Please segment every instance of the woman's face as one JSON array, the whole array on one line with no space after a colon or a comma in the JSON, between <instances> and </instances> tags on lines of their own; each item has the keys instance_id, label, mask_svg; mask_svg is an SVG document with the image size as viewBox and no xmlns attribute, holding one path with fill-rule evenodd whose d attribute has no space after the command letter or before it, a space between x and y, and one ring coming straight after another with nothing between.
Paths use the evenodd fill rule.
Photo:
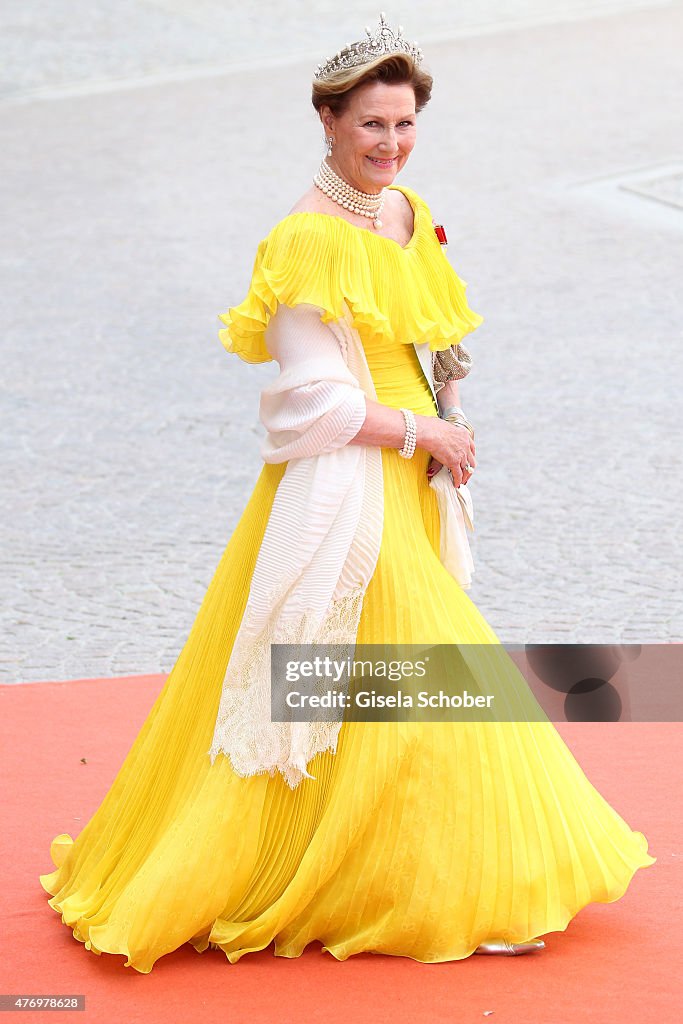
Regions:
<instances>
[{"instance_id":1,"label":"woman's face","mask_svg":"<svg viewBox=\"0 0 683 1024\"><path fill-rule=\"evenodd\" d=\"M376 194L392 182L409 157L416 140L415 94L412 85L404 83L371 82L353 92L344 115L335 118L328 107L323 107L321 113L326 135L335 137L332 152L326 159L330 166L342 177L360 191Z\"/></svg>"}]
</instances>

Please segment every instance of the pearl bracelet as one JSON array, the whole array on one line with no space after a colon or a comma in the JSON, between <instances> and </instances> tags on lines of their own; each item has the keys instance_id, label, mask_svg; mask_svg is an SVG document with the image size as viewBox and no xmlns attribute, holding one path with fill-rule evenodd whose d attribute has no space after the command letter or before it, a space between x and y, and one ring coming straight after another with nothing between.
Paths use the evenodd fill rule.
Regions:
<instances>
[{"instance_id":1,"label":"pearl bracelet","mask_svg":"<svg viewBox=\"0 0 683 1024\"><path fill-rule=\"evenodd\" d=\"M412 458L416 448L417 433L415 417L411 409L401 408L405 423L405 435L403 447L399 451L399 455L407 459Z\"/></svg>"}]
</instances>

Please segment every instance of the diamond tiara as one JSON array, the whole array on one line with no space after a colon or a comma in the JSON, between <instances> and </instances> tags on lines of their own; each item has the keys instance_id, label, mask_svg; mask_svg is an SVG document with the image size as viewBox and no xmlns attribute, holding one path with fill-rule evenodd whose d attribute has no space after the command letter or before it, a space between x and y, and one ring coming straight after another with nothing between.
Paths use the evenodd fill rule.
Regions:
<instances>
[{"instance_id":1,"label":"diamond tiara","mask_svg":"<svg viewBox=\"0 0 683 1024\"><path fill-rule=\"evenodd\" d=\"M380 12L379 27L374 36L369 27L365 29L368 38L352 43L318 66L314 77L318 80L324 80L336 72L367 63L381 56L396 53L404 53L411 57L417 66L423 60L423 53L416 43L410 43L403 36L403 28L399 24L397 33L387 24L385 12Z\"/></svg>"}]
</instances>

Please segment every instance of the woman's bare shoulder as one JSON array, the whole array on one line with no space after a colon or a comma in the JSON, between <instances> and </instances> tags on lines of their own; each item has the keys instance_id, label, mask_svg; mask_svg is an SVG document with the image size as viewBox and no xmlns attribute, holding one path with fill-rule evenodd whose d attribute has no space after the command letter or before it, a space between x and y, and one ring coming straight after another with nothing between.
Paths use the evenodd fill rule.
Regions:
<instances>
[{"instance_id":1,"label":"woman's bare shoulder","mask_svg":"<svg viewBox=\"0 0 683 1024\"><path fill-rule=\"evenodd\" d=\"M300 212L331 212L335 205L317 186L312 185L295 203L289 211L287 215Z\"/></svg>"}]
</instances>

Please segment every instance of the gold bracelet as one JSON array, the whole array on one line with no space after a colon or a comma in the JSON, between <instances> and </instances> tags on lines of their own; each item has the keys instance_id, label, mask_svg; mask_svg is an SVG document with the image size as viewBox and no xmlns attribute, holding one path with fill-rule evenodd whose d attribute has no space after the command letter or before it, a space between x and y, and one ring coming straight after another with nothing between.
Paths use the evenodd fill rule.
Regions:
<instances>
[{"instance_id":1,"label":"gold bracelet","mask_svg":"<svg viewBox=\"0 0 683 1024\"><path fill-rule=\"evenodd\" d=\"M466 427L473 441L475 437L474 429L471 423L462 417L454 414L446 417L442 417L445 421L455 425Z\"/></svg>"}]
</instances>

